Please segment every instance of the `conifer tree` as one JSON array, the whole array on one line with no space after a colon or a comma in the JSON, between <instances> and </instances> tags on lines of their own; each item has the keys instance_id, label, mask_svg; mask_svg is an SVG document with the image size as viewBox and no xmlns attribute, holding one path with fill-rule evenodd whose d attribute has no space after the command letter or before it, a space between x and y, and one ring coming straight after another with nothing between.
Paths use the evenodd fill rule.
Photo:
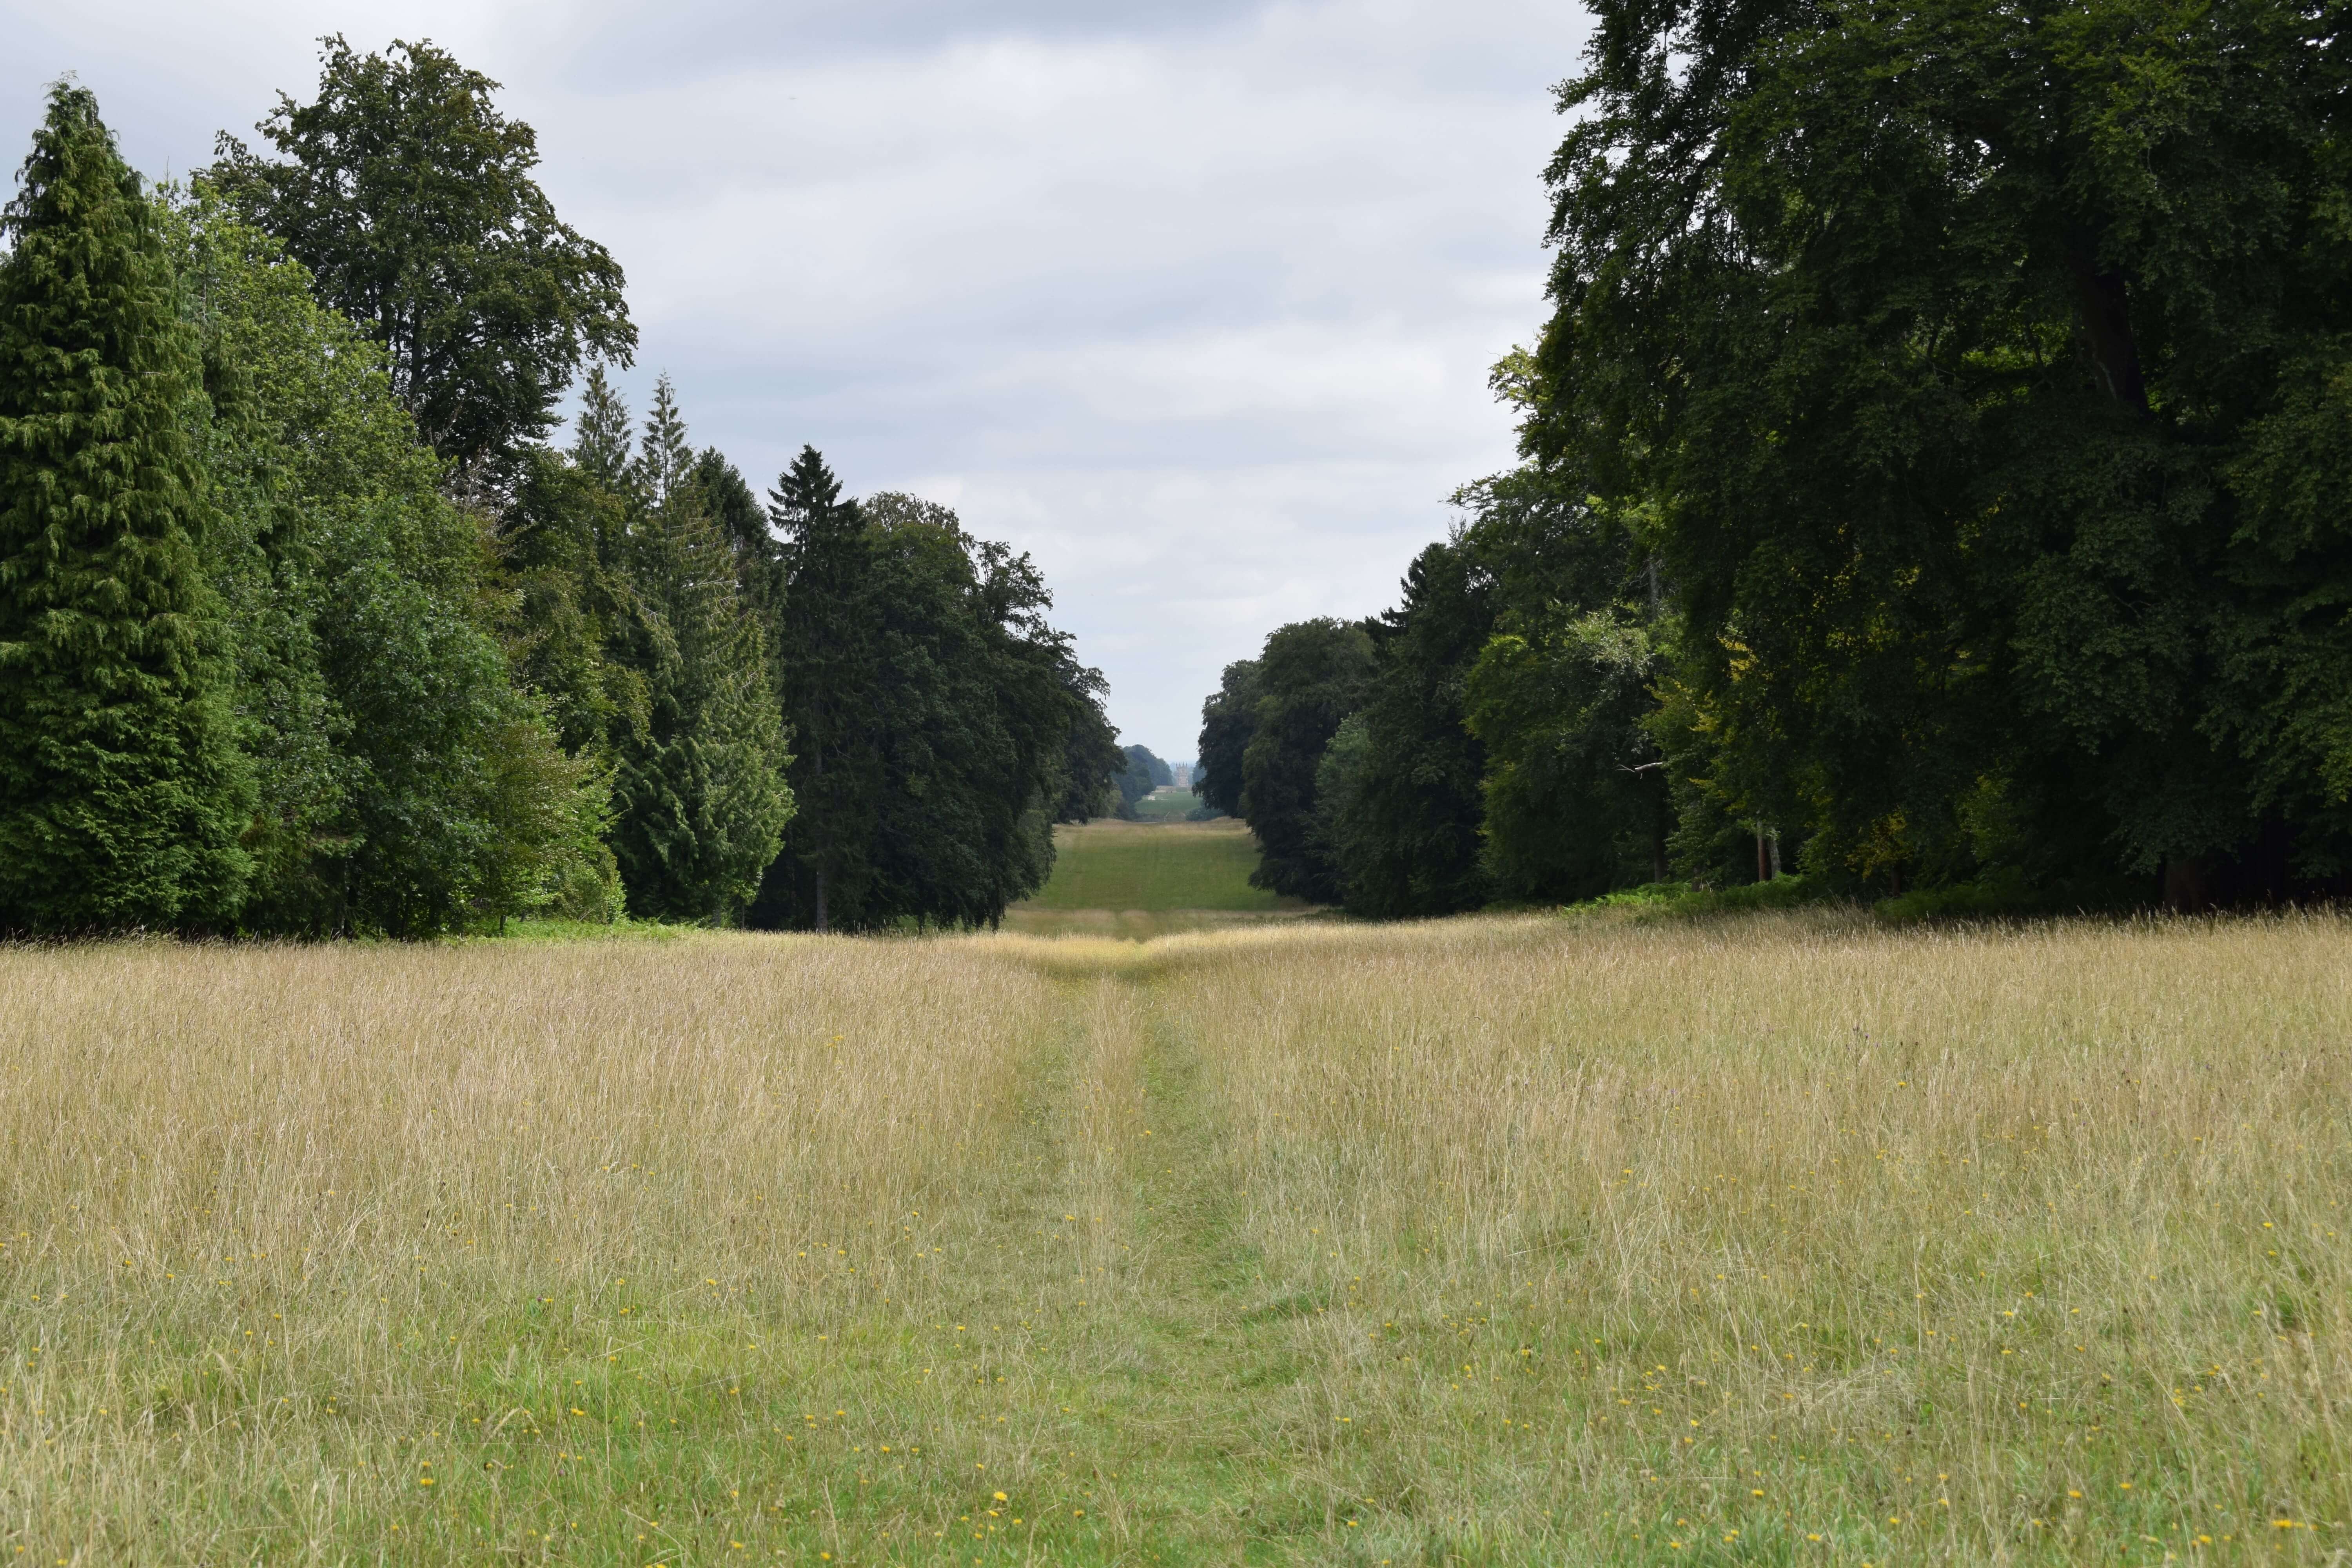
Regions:
<instances>
[{"instance_id":1,"label":"conifer tree","mask_svg":"<svg viewBox=\"0 0 2352 1568\"><path fill-rule=\"evenodd\" d=\"M676 399L673 384L665 373L657 378L654 397L641 437L639 452L630 470L636 489L650 508L666 508L690 479L696 459Z\"/></svg>"},{"instance_id":2,"label":"conifer tree","mask_svg":"<svg viewBox=\"0 0 2352 1568\"><path fill-rule=\"evenodd\" d=\"M634 530L631 569L645 620L638 653L649 700L646 724L625 738L618 760L613 845L633 912L647 916L721 922L740 916L772 860L793 810L781 714L774 700L767 640L739 590L732 547L704 511L700 488L691 481L696 460L667 377L659 381L633 469L644 509Z\"/></svg>"},{"instance_id":3,"label":"conifer tree","mask_svg":"<svg viewBox=\"0 0 2352 1568\"><path fill-rule=\"evenodd\" d=\"M88 89L58 83L5 219L13 248L0 266L0 927L49 931L217 923L235 912L248 867L237 837L249 810L250 783L235 746L214 611L198 550L200 473L181 416L198 382L193 342L177 315L174 276L152 206L120 155Z\"/></svg>"},{"instance_id":4,"label":"conifer tree","mask_svg":"<svg viewBox=\"0 0 2352 1568\"><path fill-rule=\"evenodd\" d=\"M786 856L769 870L757 917L764 922L830 930L845 886L862 883L872 842L880 769L870 741L870 701L877 660L866 598L872 555L864 518L820 453L806 445L771 491L771 518L784 536L782 610L778 624L780 662L786 679L786 718L798 755L792 782L802 814L789 837Z\"/></svg>"},{"instance_id":5,"label":"conifer tree","mask_svg":"<svg viewBox=\"0 0 2352 1568\"><path fill-rule=\"evenodd\" d=\"M632 420L625 403L611 384L601 363L592 367L583 390L582 408L576 422L572 457L578 468L615 495L626 492L631 460Z\"/></svg>"}]
</instances>

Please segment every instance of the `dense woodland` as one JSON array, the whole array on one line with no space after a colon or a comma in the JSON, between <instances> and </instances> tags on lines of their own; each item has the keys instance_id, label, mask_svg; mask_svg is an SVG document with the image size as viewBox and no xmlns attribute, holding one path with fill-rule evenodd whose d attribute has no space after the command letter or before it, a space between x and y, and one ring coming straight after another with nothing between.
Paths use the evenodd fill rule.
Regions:
<instances>
[{"instance_id":1,"label":"dense woodland","mask_svg":"<svg viewBox=\"0 0 2352 1568\"><path fill-rule=\"evenodd\" d=\"M1494 384L1518 412L1522 466L1462 490L1459 526L1413 563L1397 606L1368 623L1285 626L1204 706L1205 794L1256 827L1265 885L1381 916L1439 914L1494 901L1559 901L1668 880L1726 887L1793 872L1816 889L1980 909L2273 900L2347 892L2352 856L2352 49L2342 7L2254 0L2187 8L2142 0L2002 7L1946 0L1855 8L1759 0L1599 0L1585 71L1560 89L1572 125L1549 166L1552 314L1536 347L1498 365Z\"/></svg>"},{"instance_id":2,"label":"dense woodland","mask_svg":"<svg viewBox=\"0 0 2352 1568\"><path fill-rule=\"evenodd\" d=\"M364 56L331 39L314 100L284 100L260 124L262 153L224 135L215 163L181 187L150 189L123 163L89 91L58 84L6 212L0 269L0 931L415 935L485 929L526 913L857 931L991 923L1050 871L1053 823L1118 809L1132 763L1102 715L1103 681L1049 623L1050 593L1028 558L965 532L951 510L907 494L849 498L820 453L807 448L762 496L715 447L697 447L668 380L635 418L604 374L637 353L619 265L557 217L536 182L533 132L497 110L494 84L426 43ZM580 410L564 440L557 410L577 386Z\"/></svg>"}]
</instances>

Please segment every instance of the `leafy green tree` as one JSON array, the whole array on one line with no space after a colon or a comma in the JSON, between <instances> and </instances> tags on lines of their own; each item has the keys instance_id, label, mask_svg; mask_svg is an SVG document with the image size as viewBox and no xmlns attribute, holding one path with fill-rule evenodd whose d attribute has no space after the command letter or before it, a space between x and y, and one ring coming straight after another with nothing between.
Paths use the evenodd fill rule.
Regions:
<instances>
[{"instance_id":1,"label":"leafy green tree","mask_svg":"<svg viewBox=\"0 0 2352 1568\"><path fill-rule=\"evenodd\" d=\"M1116 809L1121 795L1115 782L1129 762L1102 708L1108 686L1098 670L1079 665L1073 651L1059 660L1058 674L1067 707L1074 717L1065 743L1062 773L1061 803L1054 816L1059 822L1082 823Z\"/></svg>"},{"instance_id":2,"label":"leafy green tree","mask_svg":"<svg viewBox=\"0 0 2352 1568\"><path fill-rule=\"evenodd\" d=\"M1053 865L1052 825L1077 793L1099 794L1108 776L1100 752L1117 753L1099 707L1100 675L1076 664L1068 637L1045 621L1052 598L1029 558L965 534L952 510L911 496L886 493L854 503L817 453L806 447L771 494L782 543L782 682L801 758L793 779L803 807L753 914L762 923L827 931L994 924L1009 903L1042 887Z\"/></svg>"},{"instance_id":3,"label":"leafy green tree","mask_svg":"<svg viewBox=\"0 0 2352 1568\"><path fill-rule=\"evenodd\" d=\"M184 422L200 374L192 337L179 319L173 266L153 207L120 156L89 91L58 84L5 217L10 249L0 260L0 929L44 931L223 924L241 903L250 863L237 838L250 813L253 784L235 742L217 609L201 562L202 479Z\"/></svg>"},{"instance_id":4,"label":"leafy green tree","mask_svg":"<svg viewBox=\"0 0 2352 1568\"><path fill-rule=\"evenodd\" d=\"M1364 709L1340 727L1318 770L1318 808L1323 850L1337 868L1349 911L1378 918L1443 915L1479 907L1490 893L1483 853L1485 747L1465 727L1465 681L1494 628L1494 581L1469 541L1458 539L1429 546L1410 566L1401 605L1371 624L1375 665Z\"/></svg>"},{"instance_id":5,"label":"leafy green tree","mask_svg":"<svg viewBox=\"0 0 2352 1568\"><path fill-rule=\"evenodd\" d=\"M2143 0L2017 9L1927 0L1857 10L1739 0L1702 6L1603 0L1584 74L1562 91L1580 117L1552 163L1555 312L1536 358L1528 450L1608 499L1661 518L1655 548L1689 623L1677 676L1709 737L1725 807L1810 830L1809 866L1880 889L2010 868L2044 882L2104 868L2164 873L2175 902L2290 889L2352 868L2352 651L2341 607L2352 595L2352 539L2326 496L2340 475L2351 308L2340 121L2348 69L2334 11L2267 0L2189 10Z\"/></svg>"},{"instance_id":6,"label":"leafy green tree","mask_svg":"<svg viewBox=\"0 0 2352 1568\"><path fill-rule=\"evenodd\" d=\"M395 42L384 55L357 55L338 35L323 41L318 99L305 105L286 95L257 129L285 162L266 161L224 134L212 178L310 270L322 301L350 318L387 352L394 389L428 442L472 482L485 480L556 424L555 405L585 358L628 362L637 339L625 305L623 271L606 250L562 222L531 174L539 156L533 130L499 113L492 101L499 86L426 41Z\"/></svg>"},{"instance_id":7,"label":"leafy green tree","mask_svg":"<svg viewBox=\"0 0 2352 1568\"><path fill-rule=\"evenodd\" d=\"M415 935L482 927L603 881L604 785L593 762L567 755L533 698L519 689L500 632L494 554L479 521L442 496L444 468L392 393L381 354L347 321L314 303L306 271L202 192L164 216L179 254L183 300L201 346L206 395L183 415L200 437L211 484L205 552L234 637L238 739L259 780L259 805L244 834L257 868L238 923L247 930L320 934L355 931Z\"/></svg>"},{"instance_id":8,"label":"leafy green tree","mask_svg":"<svg viewBox=\"0 0 2352 1568\"><path fill-rule=\"evenodd\" d=\"M1192 788L1207 809L1228 816L1243 816L1244 759L1257 721L1258 667L1255 661L1237 661L1224 667L1219 690L1203 701L1202 728L1197 742L1200 755Z\"/></svg>"},{"instance_id":9,"label":"leafy green tree","mask_svg":"<svg viewBox=\"0 0 2352 1568\"><path fill-rule=\"evenodd\" d=\"M1250 880L1258 887L1316 902L1337 902L1342 892L1339 874L1316 835L1318 770L1326 748L1344 720L1362 706L1373 670L1372 642L1363 626L1323 618L1287 625L1270 634L1256 665L1257 702L1255 725L1243 756L1242 812L1259 842L1261 859Z\"/></svg>"},{"instance_id":10,"label":"leafy green tree","mask_svg":"<svg viewBox=\"0 0 2352 1568\"><path fill-rule=\"evenodd\" d=\"M1528 468L1468 487L1456 499L1472 515L1463 539L1492 582L1493 627L1461 687L1465 726L1485 749L1485 858L1497 894L1513 900L1558 901L1667 877L1675 799L1669 768L1652 731L1657 684L1668 668L1676 629L1639 526L1644 515L1601 504L1557 474Z\"/></svg>"}]
</instances>

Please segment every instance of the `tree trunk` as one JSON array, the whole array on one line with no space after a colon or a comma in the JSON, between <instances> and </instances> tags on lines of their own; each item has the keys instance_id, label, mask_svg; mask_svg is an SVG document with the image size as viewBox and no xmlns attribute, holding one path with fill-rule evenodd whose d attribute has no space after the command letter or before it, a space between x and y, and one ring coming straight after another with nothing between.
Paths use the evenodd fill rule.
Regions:
<instances>
[{"instance_id":1,"label":"tree trunk","mask_svg":"<svg viewBox=\"0 0 2352 1568\"><path fill-rule=\"evenodd\" d=\"M2136 414L2146 415L2149 407L2129 318L2126 281L2122 273L2100 269L2087 250L2076 250L2070 258L2075 276L2095 373L2106 395Z\"/></svg>"}]
</instances>

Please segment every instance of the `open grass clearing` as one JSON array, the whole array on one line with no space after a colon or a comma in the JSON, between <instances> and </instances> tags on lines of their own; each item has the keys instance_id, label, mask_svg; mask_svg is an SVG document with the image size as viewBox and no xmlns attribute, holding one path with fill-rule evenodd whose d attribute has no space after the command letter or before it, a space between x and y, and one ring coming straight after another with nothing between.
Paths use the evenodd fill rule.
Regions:
<instances>
[{"instance_id":1,"label":"open grass clearing","mask_svg":"<svg viewBox=\"0 0 2352 1568\"><path fill-rule=\"evenodd\" d=\"M1248 878L1257 864L1257 848L1244 822L1225 817L1205 822L1131 822L1106 819L1055 828L1056 861L1047 887L1013 909L1022 913L1087 910L1271 914L1304 910L1304 904L1250 886Z\"/></svg>"},{"instance_id":2,"label":"open grass clearing","mask_svg":"<svg viewBox=\"0 0 2352 1568\"><path fill-rule=\"evenodd\" d=\"M1138 801L1135 808L1139 816L1144 819L1163 821L1181 820L1202 805L1198 796L1191 789L1162 785Z\"/></svg>"},{"instance_id":3,"label":"open grass clearing","mask_svg":"<svg viewBox=\"0 0 2352 1568\"><path fill-rule=\"evenodd\" d=\"M1155 941L692 937L676 942L232 949L145 944L0 952L0 1561L1053 1563L2330 1562L2347 1545L2352 942L2331 918L1890 933L1830 913L1659 928L1534 918L1374 928L1296 923Z\"/></svg>"}]
</instances>

